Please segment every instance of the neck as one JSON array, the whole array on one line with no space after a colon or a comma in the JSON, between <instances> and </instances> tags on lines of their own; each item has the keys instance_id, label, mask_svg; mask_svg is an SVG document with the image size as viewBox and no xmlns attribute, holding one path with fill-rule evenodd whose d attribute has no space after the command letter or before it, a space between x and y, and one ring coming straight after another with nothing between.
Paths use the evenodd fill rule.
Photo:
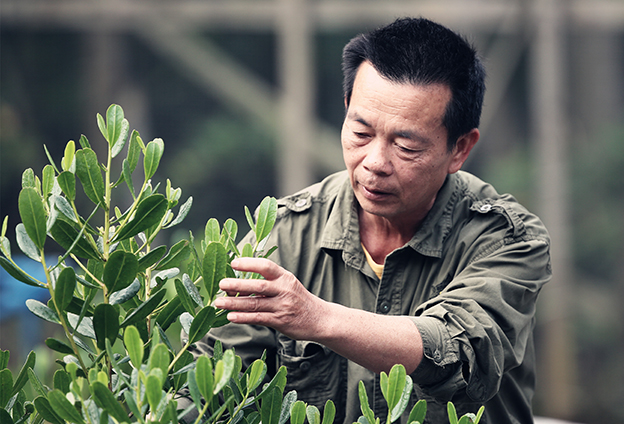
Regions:
<instances>
[{"instance_id":1,"label":"neck","mask_svg":"<svg viewBox=\"0 0 624 424\"><path fill-rule=\"evenodd\" d=\"M383 264L387 255L393 251L404 246L413 236L420 224L422 220L406 225L398 222L394 222L384 217L370 214L359 208L359 226L361 242L376 263Z\"/></svg>"}]
</instances>

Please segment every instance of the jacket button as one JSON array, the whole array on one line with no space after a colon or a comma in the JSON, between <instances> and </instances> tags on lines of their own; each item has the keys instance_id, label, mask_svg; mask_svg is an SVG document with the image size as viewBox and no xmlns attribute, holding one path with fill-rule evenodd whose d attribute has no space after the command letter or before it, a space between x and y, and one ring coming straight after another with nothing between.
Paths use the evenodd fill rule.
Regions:
<instances>
[{"instance_id":1,"label":"jacket button","mask_svg":"<svg viewBox=\"0 0 624 424\"><path fill-rule=\"evenodd\" d=\"M311 367L311 365L309 362L305 361L300 363L299 368L302 372L308 372Z\"/></svg>"},{"instance_id":2,"label":"jacket button","mask_svg":"<svg viewBox=\"0 0 624 424\"><path fill-rule=\"evenodd\" d=\"M380 311L385 314L387 314L388 313L390 309L390 305L386 302L382 302L380 306Z\"/></svg>"}]
</instances>

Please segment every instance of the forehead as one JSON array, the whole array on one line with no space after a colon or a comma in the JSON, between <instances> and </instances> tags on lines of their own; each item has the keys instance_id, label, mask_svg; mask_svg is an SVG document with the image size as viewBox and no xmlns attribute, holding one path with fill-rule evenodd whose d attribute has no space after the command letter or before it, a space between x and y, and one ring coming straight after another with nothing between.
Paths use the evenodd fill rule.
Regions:
<instances>
[{"instance_id":1,"label":"forehead","mask_svg":"<svg viewBox=\"0 0 624 424\"><path fill-rule=\"evenodd\" d=\"M449 102L452 96L450 88L444 84L418 84L394 82L380 75L370 63L365 61L360 65L355 78L349 106L350 112L352 105L358 110L358 114L368 111L375 114L385 114L390 117L394 116L398 119L425 122L430 125L441 125Z\"/></svg>"}]
</instances>

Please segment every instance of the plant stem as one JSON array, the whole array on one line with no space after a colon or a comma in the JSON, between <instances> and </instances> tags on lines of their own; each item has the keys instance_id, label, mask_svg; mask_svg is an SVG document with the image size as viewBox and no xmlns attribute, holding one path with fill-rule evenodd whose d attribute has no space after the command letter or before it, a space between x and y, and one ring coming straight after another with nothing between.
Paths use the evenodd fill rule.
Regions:
<instances>
[{"instance_id":1,"label":"plant stem","mask_svg":"<svg viewBox=\"0 0 624 424\"><path fill-rule=\"evenodd\" d=\"M45 259L44 251L42 248L40 252L41 257L41 261L44 271L46 278L48 290L49 290L53 304L60 322L64 330L66 336L71 345L73 351L84 373L88 376L87 368L84 363L81 357L77 346L70 331L69 332L69 327L66 321L65 316L58 306L55 299L54 293L54 289L52 285L52 277L48 268L46 264Z\"/></svg>"}]
</instances>

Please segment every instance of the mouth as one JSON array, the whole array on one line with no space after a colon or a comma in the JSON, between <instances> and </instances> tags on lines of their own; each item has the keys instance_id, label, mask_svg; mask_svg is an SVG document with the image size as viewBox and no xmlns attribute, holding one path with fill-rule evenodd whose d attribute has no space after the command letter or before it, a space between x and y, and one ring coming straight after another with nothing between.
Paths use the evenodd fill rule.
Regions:
<instances>
[{"instance_id":1,"label":"mouth","mask_svg":"<svg viewBox=\"0 0 624 424\"><path fill-rule=\"evenodd\" d=\"M380 189L374 186L368 186L363 184L359 184L362 190L363 195L367 198L371 200L380 200L384 199L388 197L393 193Z\"/></svg>"}]
</instances>

